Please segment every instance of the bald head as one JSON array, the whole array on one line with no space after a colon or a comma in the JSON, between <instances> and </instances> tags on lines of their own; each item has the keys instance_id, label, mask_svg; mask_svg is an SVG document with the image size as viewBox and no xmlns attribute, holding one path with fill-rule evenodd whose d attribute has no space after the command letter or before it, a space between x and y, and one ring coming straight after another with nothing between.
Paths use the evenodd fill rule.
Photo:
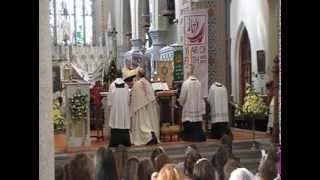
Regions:
<instances>
[{"instance_id":1,"label":"bald head","mask_svg":"<svg viewBox=\"0 0 320 180\"><path fill-rule=\"evenodd\" d=\"M145 72L143 68L139 67L138 66L137 73L138 78L141 78L145 76Z\"/></svg>"}]
</instances>

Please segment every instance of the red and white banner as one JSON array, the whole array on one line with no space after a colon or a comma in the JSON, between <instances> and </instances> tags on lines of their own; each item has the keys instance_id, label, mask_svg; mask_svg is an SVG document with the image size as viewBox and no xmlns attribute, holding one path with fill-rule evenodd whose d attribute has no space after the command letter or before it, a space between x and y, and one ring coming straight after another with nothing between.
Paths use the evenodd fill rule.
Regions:
<instances>
[{"instance_id":1,"label":"red and white banner","mask_svg":"<svg viewBox=\"0 0 320 180\"><path fill-rule=\"evenodd\" d=\"M184 66L185 72L188 64L192 63L194 67L194 73L196 77L200 80L202 87L202 92L204 97L208 97L208 9L198 9L196 10L187 10L183 11L184 29ZM184 78L187 78L185 73Z\"/></svg>"}]
</instances>

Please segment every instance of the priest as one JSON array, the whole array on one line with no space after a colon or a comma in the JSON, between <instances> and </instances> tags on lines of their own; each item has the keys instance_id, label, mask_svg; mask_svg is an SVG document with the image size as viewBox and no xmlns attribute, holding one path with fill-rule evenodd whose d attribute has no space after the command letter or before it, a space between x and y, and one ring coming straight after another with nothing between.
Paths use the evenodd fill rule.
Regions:
<instances>
[{"instance_id":1,"label":"priest","mask_svg":"<svg viewBox=\"0 0 320 180\"><path fill-rule=\"evenodd\" d=\"M182 121L184 130L182 133L182 139L185 141L198 142L205 141L206 137L202 128L203 115L205 114L205 103L201 91L201 84L199 80L194 76L193 71L193 66L189 65L187 73L188 79L183 82L181 89L180 95L178 101L181 106L183 106L182 115Z\"/></svg>"},{"instance_id":2,"label":"priest","mask_svg":"<svg viewBox=\"0 0 320 180\"><path fill-rule=\"evenodd\" d=\"M114 88L111 88L110 96L108 99L108 105L111 109L110 112L110 116L109 125L111 128L110 147L116 147L121 144L125 146L129 146L131 145L129 132L130 126L129 104L129 92L128 87L125 83L122 78L118 77L114 82Z\"/></svg>"},{"instance_id":3,"label":"priest","mask_svg":"<svg viewBox=\"0 0 320 180\"><path fill-rule=\"evenodd\" d=\"M214 82L211 86L209 90L208 101L210 105L211 122L211 126L212 138L216 139L220 139L225 134L229 135L230 131L228 124L229 123L228 110L228 99L227 90L225 86L218 82Z\"/></svg>"},{"instance_id":4,"label":"priest","mask_svg":"<svg viewBox=\"0 0 320 180\"><path fill-rule=\"evenodd\" d=\"M131 97L130 108L132 121L131 136L131 140L134 145L156 144L159 142L159 128L160 124L159 119L158 105L156 101L155 95L151 84L144 76L145 74L142 68L138 67L136 76L137 80L134 84L131 93Z\"/></svg>"}]
</instances>

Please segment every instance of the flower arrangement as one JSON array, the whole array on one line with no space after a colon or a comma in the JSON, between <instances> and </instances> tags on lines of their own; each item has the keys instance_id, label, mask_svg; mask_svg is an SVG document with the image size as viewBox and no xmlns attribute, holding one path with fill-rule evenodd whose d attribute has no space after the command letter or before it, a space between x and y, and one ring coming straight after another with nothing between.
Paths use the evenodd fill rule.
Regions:
<instances>
[{"instance_id":1,"label":"flower arrangement","mask_svg":"<svg viewBox=\"0 0 320 180\"><path fill-rule=\"evenodd\" d=\"M70 101L71 116L72 120L78 121L82 121L86 119L87 115L87 109L88 95L84 94L83 95L79 89L72 97L72 98L69 99Z\"/></svg>"},{"instance_id":2,"label":"flower arrangement","mask_svg":"<svg viewBox=\"0 0 320 180\"><path fill-rule=\"evenodd\" d=\"M60 108L58 107L60 107L58 103L56 102L54 103L53 104L53 115L54 127L54 131L57 132L65 132L65 128L64 119L61 114Z\"/></svg>"},{"instance_id":3,"label":"flower arrangement","mask_svg":"<svg viewBox=\"0 0 320 180\"><path fill-rule=\"evenodd\" d=\"M244 103L242 106L236 105L237 113L239 115L241 115L247 117L263 117L267 115L268 108L264 102L262 97L257 93L252 85L248 85L247 83L246 94L244 99Z\"/></svg>"}]
</instances>

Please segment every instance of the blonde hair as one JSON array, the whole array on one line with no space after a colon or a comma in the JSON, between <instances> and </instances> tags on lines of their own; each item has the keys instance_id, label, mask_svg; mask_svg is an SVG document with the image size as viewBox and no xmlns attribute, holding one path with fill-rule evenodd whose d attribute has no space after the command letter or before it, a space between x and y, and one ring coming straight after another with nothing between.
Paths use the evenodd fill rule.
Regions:
<instances>
[{"instance_id":1,"label":"blonde hair","mask_svg":"<svg viewBox=\"0 0 320 180\"><path fill-rule=\"evenodd\" d=\"M158 176L157 180L182 180L184 179L184 175L176 168L174 164L166 164L160 171L158 175Z\"/></svg>"}]
</instances>

